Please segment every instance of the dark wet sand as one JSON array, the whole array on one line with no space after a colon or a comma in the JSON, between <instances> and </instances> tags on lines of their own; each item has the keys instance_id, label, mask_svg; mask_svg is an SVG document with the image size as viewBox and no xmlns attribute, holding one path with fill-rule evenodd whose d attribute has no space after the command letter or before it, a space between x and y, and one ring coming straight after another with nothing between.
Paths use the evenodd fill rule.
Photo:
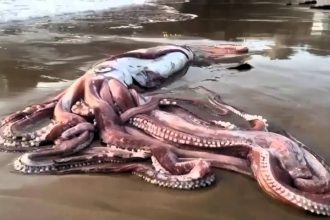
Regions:
<instances>
[{"instance_id":1,"label":"dark wet sand","mask_svg":"<svg viewBox=\"0 0 330 220\"><path fill-rule=\"evenodd\" d=\"M269 1L247 1L243 4L238 1L220 1L229 3L217 3L218 1L193 1L189 3L171 5L184 13L198 14L198 18L189 21L145 24L142 29L109 29L113 23L108 22L106 13L88 19L55 21L45 25L17 24L1 27L0 38L0 117L25 105L42 100L49 95L67 86L94 62L114 53L164 42L183 42L185 38L196 42L205 38L217 41L225 40L243 42L251 48L251 54L239 58L255 66L252 70L244 72L223 69L233 60L227 58L220 64L205 68L194 67L184 76L166 88L185 90L200 85L221 93L225 100L251 112L260 114L283 127L330 161L329 137L330 123L330 74L329 70L330 54L330 25L329 12L318 11L284 6L285 1ZM17 175L10 172L10 163L19 155L2 153L0 157L0 220L25 220L112 219L190 219L269 219L310 219L315 217L285 206L271 199L261 191L253 180L241 175L224 171L217 171L217 184L207 189L190 192L164 189L146 183L134 176L124 175L109 175L31 176Z\"/></svg>"}]
</instances>

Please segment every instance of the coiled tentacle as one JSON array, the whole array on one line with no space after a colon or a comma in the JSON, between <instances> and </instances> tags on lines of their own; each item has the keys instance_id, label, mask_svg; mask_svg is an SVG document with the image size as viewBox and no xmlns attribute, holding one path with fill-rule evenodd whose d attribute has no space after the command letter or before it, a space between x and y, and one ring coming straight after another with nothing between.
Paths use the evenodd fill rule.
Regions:
<instances>
[{"instance_id":1,"label":"coiled tentacle","mask_svg":"<svg viewBox=\"0 0 330 220\"><path fill-rule=\"evenodd\" d=\"M278 162L267 150L259 149L252 151L251 156L252 160L252 164L251 166L254 174L261 188L273 197L283 202L297 207L302 208L313 213L325 215L330 216L330 192L322 194L320 193L316 194L316 193L305 192L293 187L289 180L290 179L283 179L278 171L279 167Z\"/></svg>"}]
</instances>

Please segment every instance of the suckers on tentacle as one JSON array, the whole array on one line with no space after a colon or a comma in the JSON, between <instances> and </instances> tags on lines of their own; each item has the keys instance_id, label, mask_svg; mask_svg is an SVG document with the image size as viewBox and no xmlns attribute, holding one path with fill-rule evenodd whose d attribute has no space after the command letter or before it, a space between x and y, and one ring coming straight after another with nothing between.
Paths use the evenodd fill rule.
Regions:
<instances>
[{"instance_id":1,"label":"suckers on tentacle","mask_svg":"<svg viewBox=\"0 0 330 220\"><path fill-rule=\"evenodd\" d=\"M142 115L138 115L130 120L130 124L142 130L148 134L154 137L171 142L179 144L196 146L197 147L217 148L221 147L230 146L243 145L250 142L248 138L247 140L240 138L221 138L217 139L213 138L206 138L202 136L193 135L164 126L161 125L161 123L156 123L148 117Z\"/></svg>"},{"instance_id":2,"label":"suckers on tentacle","mask_svg":"<svg viewBox=\"0 0 330 220\"><path fill-rule=\"evenodd\" d=\"M65 159L33 161L29 157L30 153L27 153L18 158L14 163L14 169L18 172L26 174L67 174L81 172L78 170L88 169L96 165L107 164L111 165L112 164L123 163L123 167L128 162L136 158L128 158L124 159L119 157L110 157L106 154L90 155L85 155L73 157ZM133 170L132 173L142 178L148 182L164 187L182 189L194 189L208 186L214 182L215 178L214 174L210 173L204 176L197 175L193 175L198 168L192 169L190 173L182 175L172 175L164 170L156 170L148 166L144 165L138 168ZM154 158L153 161L153 166L160 167L156 163Z\"/></svg>"},{"instance_id":3,"label":"suckers on tentacle","mask_svg":"<svg viewBox=\"0 0 330 220\"><path fill-rule=\"evenodd\" d=\"M256 158L252 160L252 169L260 186L272 196L284 202L306 210L313 213L325 215L330 216L330 195L313 194L305 192L302 192L296 189L284 184L278 180L274 171L274 163L276 163L269 152L260 148L258 148L252 152L251 158ZM324 197L325 201L320 200L319 202L317 198L321 198Z\"/></svg>"},{"instance_id":4,"label":"suckers on tentacle","mask_svg":"<svg viewBox=\"0 0 330 220\"><path fill-rule=\"evenodd\" d=\"M203 188L208 186L212 184L215 180L215 176L214 174L210 174L202 178L193 179L184 181L179 181L176 176L172 176L165 173L155 172L150 171L146 170L140 171L133 171L133 173L148 182L162 187L178 189L187 189L185 190Z\"/></svg>"},{"instance_id":5,"label":"suckers on tentacle","mask_svg":"<svg viewBox=\"0 0 330 220\"><path fill-rule=\"evenodd\" d=\"M120 158L110 158L105 155L101 155L91 156L83 159L85 160L70 161L64 162L53 160L46 160L36 161L29 158L30 153L26 153L14 161L14 167L15 171L26 174L56 174L59 172L67 171L65 172L70 173L70 169L89 166L97 164L108 163L121 163L126 161Z\"/></svg>"},{"instance_id":6,"label":"suckers on tentacle","mask_svg":"<svg viewBox=\"0 0 330 220\"><path fill-rule=\"evenodd\" d=\"M49 124L33 132L25 133L19 136L13 136L10 138L5 138L0 136L0 150L11 152L22 152L31 151L38 148L40 146L44 144L42 143L47 143L50 141L47 141L47 136L54 126L55 126L54 122L50 122Z\"/></svg>"},{"instance_id":7,"label":"suckers on tentacle","mask_svg":"<svg viewBox=\"0 0 330 220\"><path fill-rule=\"evenodd\" d=\"M266 119L259 115L252 115L245 112L239 110L221 101L221 100L218 95L214 95L214 94L212 91L213 96L209 96L209 101L215 106L219 106L220 108L224 108L239 116L243 118L247 121L251 122L253 125L253 130L260 130L267 131L268 126L267 119ZM205 89L209 92L211 91L209 90ZM215 123L217 123L216 120Z\"/></svg>"},{"instance_id":8,"label":"suckers on tentacle","mask_svg":"<svg viewBox=\"0 0 330 220\"><path fill-rule=\"evenodd\" d=\"M191 170L186 173L172 174L162 166L156 157L152 156L152 164L153 168L145 166L141 169L137 169L133 171L133 174L137 175L141 177L148 182L157 185L164 187L170 188L181 189L193 189L206 187L212 184L215 180L215 175L210 170L209 163L202 160L199 160L193 163L195 164ZM191 163L189 162L182 162L182 165L178 165L182 167L184 163Z\"/></svg>"},{"instance_id":9,"label":"suckers on tentacle","mask_svg":"<svg viewBox=\"0 0 330 220\"><path fill-rule=\"evenodd\" d=\"M129 172L137 175L152 183L162 186L174 188L191 189L210 185L215 179L210 166L222 168L251 175L252 171L263 190L275 198L290 204L318 214L330 215L330 169L324 162L296 141L267 131L267 122L260 116L248 114L222 101L218 95L210 91L211 96L209 102L192 102L211 105L210 113L216 112L221 120L205 121L194 116L194 111L184 107L185 101L173 98L150 96L143 97L130 87L135 83L142 88L156 88L167 78L179 72L186 72L188 67L194 59L194 54L190 48L172 45L132 51L108 59L96 65L71 85L67 90L48 102L38 105L33 105L4 119L0 124L0 144L4 150L32 150L47 142L55 144L51 147L23 155L14 162L14 169L19 172L29 174L47 173L51 174ZM40 118L50 118L54 120L50 127L32 132L21 132ZM246 52L246 48L232 46L228 48L205 48L204 52L211 53ZM243 119L244 125L237 123L230 123L221 119L228 116ZM99 135L106 146L90 146L95 135ZM132 134L133 126L144 132L145 136ZM181 108L188 112L177 112L174 108ZM125 124L129 120L130 127Z\"/></svg>"}]
</instances>

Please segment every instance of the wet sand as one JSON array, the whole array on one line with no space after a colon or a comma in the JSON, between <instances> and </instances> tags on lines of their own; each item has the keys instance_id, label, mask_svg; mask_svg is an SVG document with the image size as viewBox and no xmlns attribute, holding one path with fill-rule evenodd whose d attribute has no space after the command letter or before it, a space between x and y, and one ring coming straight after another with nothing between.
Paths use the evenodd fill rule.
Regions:
<instances>
[{"instance_id":1,"label":"wet sand","mask_svg":"<svg viewBox=\"0 0 330 220\"><path fill-rule=\"evenodd\" d=\"M168 4L182 13L198 15L195 19L186 20L185 15L178 14L172 19L183 20L174 22L150 23L150 19L169 17L165 12L141 6L129 9L128 18L123 17L123 12L106 12L62 18L43 19L0 25L0 117L33 102L37 102L67 86L96 61L115 53L162 43L197 43L231 41L245 43L251 50L249 55L233 59L224 59L221 63L207 67L191 67L187 74L164 88L190 92L193 87L201 85L220 93L224 100L250 112L262 115L286 129L307 144L330 162L329 136L330 124L330 77L329 73L330 51L330 12L285 6L285 1L224 1L196 1ZM100 175L30 176L18 175L10 172L10 164L18 154L0 153L0 220L10 220L23 219L27 220L116 219L132 220L139 219L265 219L316 219L316 217L280 204L263 193L252 179L238 174L225 171L217 171L217 183L208 189L193 191L181 191L159 188L145 182L134 176L126 175ZM248 71L240 72L225 69L231 62L249 62L254 68ZM131 28L113 28L130 24ZM135 19L143 15L144 19Z\"/></svg>"}]
</instances>

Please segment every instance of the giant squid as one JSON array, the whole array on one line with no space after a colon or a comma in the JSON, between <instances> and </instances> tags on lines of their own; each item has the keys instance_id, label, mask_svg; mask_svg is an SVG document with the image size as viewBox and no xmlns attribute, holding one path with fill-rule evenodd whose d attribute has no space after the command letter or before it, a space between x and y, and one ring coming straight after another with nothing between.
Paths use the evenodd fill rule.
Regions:
<instances>
[{"instance_id":1,"label":"giant squid","mask_svg":"<svg viewBox=\"0 0 330 220\"><path fill-rule=\"evenodd\" d=\"M140 49L113 56L94 65L86 73L57 95L41 103L28 106L22 110L8 115L1 120L0 135L0 147L2 151L25 153L14 161L13 166L18 173L29 174L111 173L122 172L134 174L151 183L164 187L180 189L194 189L209 186L215 181L214 168L226 169L246 175L255 179L263 191L277 200L297 208L324 215L330 215L330 169L324 160L313 151L287 132L271 130L268 125L267 120L260 116L250 114L224 102L218 94L205 88L209 99L189 98L181 98L165 93L152 93L144 92L161 86L168 78L185 73L190 66L205 56L218 56L229 54L247 53L247 47L235 45L226 45L210 47L195 47L172 45L166 45L144 49ZM212 113L214 118L205 117L202 111ZM34 127L34 123L42 121L47 125ZM236 117L235 123L226 119Z\"/></svg>"}]
</instances>

